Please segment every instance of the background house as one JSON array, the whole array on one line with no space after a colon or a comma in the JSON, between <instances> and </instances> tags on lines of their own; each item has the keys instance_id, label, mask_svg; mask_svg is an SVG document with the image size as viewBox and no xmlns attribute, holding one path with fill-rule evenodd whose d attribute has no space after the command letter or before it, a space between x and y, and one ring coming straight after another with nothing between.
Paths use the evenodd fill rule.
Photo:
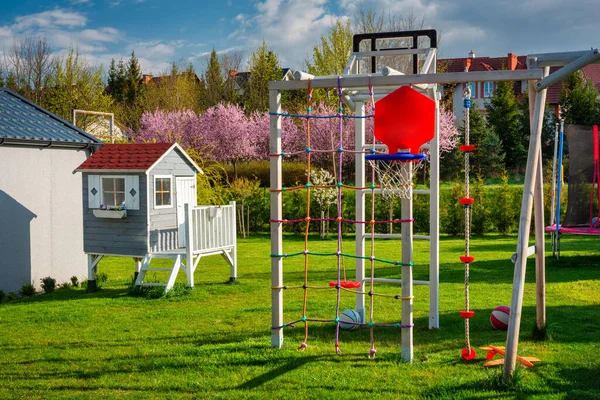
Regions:
<instances>
[{"instance_id":1,"label":"background house","mask_svg":"<svg viewBox=\"0 0 600 400\"><path fill-rule=\"evenodd\" d=\"M526 62L526 56L520 56L510 53L505 57L478 57L471 51L467 58L451 58L438 60L438 70L448 72L466 72L504 70L514 70L527 69ZM495 82L476 82L470 83L472 96L472 107L484 112L486 111L486 102L492 97L496 87ZM462 124L462 117L464 113L462 95L464 88L464 84L457 84L452 99L452 109L456 117L457 126ZM554 110L555 114L559 116L559 100L562 84L562 80L548 88L547 95L547 102L550 109ZM600 64L590 64L582 69L584 76L592 81L596 88L600 90ZM514 82L514 91L517 96L522 96L527 89L527 81ZM558 68L551 68L551 73Z\"/></svg>"},{"instance_id":2,"label":"background house","mask_svg":"<svg viewBox=\"0 0 600 400\"><path fill-rule=\"evenodd\" d=\"M83 246L81 177L72 171L82 163L101 142L73 125L7 89L0 88L0 253L0 291L17 291L23 283L32 283L39 288L41 278L51 276L59 282L67 282L71 276L85 277L87 273L86 257L83 251Z\"/></svg>"}]
</instances>

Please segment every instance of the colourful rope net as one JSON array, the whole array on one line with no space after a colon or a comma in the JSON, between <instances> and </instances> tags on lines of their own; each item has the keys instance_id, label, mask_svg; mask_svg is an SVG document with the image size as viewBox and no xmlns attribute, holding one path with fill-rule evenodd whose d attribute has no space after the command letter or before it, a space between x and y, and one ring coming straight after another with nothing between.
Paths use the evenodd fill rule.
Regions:
<instances>
[{"instance_id":1,"label":"colourful rope net","mask_svg":"<svg viewBox=\"0 0 600 400\"><path fill-rule=\"evenodd\" d=\"M371 97L372 113L364 116L352 116L344 114L342 78L338 77L337 93L338 97L338 113L330 116L312 115L312 94L311 81L308 79L306 114L270 113L278 116L304 119L306 135L306 150L269 155L272 157L288 157L294 155L307 154L307 179L305 184L287 188L283 187L280 191L285 192L299 190L306 190L306 214L305 218L287 219L273 219L269 222L283 224L304 223L304 249L298 252L279 254L271 254L271 257L287 258L304 257L303 285L288 285L272 287L273 290L301 289L303 293L302 318L271 328L276 329L292 327L301 322L304 326L304 337L298 348L301 352L307 348L310 322L335 323L335 349L338 354L342 354L339 343L341 293L344 291L369 296L369 313L368 322L343 321L344 324L368 327L370 331L370 343L369 357L373 358L376 353L374 335L374 327L412 328L413 324L391 323L374 323L374 298L378 297L409 301L412 297L375 292L375 264L380 263L398 266L413 266L412 262L407 263L379 258L375 254L375 226L379 224L400 223L413 223L412 219L375 220L375 191L382 187L372 184L368 187L357 187L343 184L343 154L375 154L375 139L373 139L373 147L369 151L357 150L348 150L343 148L343 118L373 118L375 109L374 105L373 88L369 83L369 90ZM343 188L355 190L370 190L372 198L371 205L371 219L362 221L344 218L342 211ZM371 248L369 257L345 253L343 249L343 223L371 225ZM316 118L338 118L339 147L332 149L311 149L311 120ZM309 232L311 222L334 221L337 225L337 247L335 252L312 252L309 247ZM307 310L309 289L335 290L336 295L334 319L319 319L307 317ZM323 185L319 186L311 184L311 153L332 153L338 160L333 164L337 181L336 185ZM314 257L336 257L336 280L328 285L309 285L309 258ZM337 214L336 218L311 218L311 191L323 189L335 189ZM370 264L370 291L361 290L362 282L347 281L344 263L345 258L369 260ZM375 169L373 169L371 182L375 182ZM276 193L280 190L270 190Z\"/></svg>"}]
</instances>

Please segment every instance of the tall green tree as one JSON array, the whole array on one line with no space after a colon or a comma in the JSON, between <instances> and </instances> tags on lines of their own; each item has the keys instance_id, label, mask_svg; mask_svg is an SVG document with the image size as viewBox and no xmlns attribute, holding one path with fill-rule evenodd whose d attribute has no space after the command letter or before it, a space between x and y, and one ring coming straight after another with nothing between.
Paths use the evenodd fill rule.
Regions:
<instances>
[{"instance_id":1,"label":"tall green tree","mask_svg":"<svg viewBox=\"0 0 600 400\"><path fill-rule=\"evenodd\" d=\"M102 67L92 67L85 64L77 51L72 50L65 56L55 60L55 74L51 77L48 87L48 94L41 106L67 120L72 120L72 109L81 109L110 112L114 101L105 91L105 87L102 77Z\"/></svg>"},{"instance_id":2,"label":"tall green tree","mask_svg":"<svg viewBox=\"0 0 600 400\"><path fill-rule=\"evenodd\" d=\"M353 34L350 20L338 20L327 37L321 34L320 43L313 48L313 52L312 59L305 61L308 72L315 75L333 75L342 74L352 53Z\"/></svg>"},{"instance_id":3,"label":"tall green tree","mask_svg":"<svg viewBox=\"0 0 600 400\"><path fill-rule=\"evenodd\" d=\"M495 92L487 105L488 121L492 126L497 135L502 141L502 147L505 154L506 167L517 172L521 171L527 157L527 137L523 136L521 129L519 106L519 102L513 90L514 86L513 82L508 81L506 82L498 82Z\"/></svg>"},{"instance_id":4,"label":"tall green tree","mask_svg":"<svg viewBox=\"0 0 600 400\"><path fill-rule=\"evenodd\" d=\"M122 58L117 65L114 59L111 59L108 75L107 85L109 94L114 98L116 102L120 103L124 102L125 98L125 89L127 77L126 75L126 71Z\"/></svg>"},{"instance_id":5,"label":"tall green tree","mask_svg":"<svg viewBox=\"0 0 600 400\"><path fill-rule=\"evenodd\" d=\"M560 101L562 115L566 123L575 124L590 125L597 124L600 119L600 104L599 93L595 88L591 81L587 80L581 70L575 73L570 75L564 82L561 90Z\"/></svg>"},{"instance_id":6,"label":"tall green tree","mask_svg":"<svg viewBox=\"0 0 600 400\"><path fill-rule=\"evenodd\" d=\"M126 102L131 105L135 103L137 99L141 89L140 81L142 77L141 67L137 58L134 51L132 51L127 67L126 75L125 88L124 92Z\"/></svg>"},{"instance_id":7,"label":"tall green tree","mask_svg":"<svg viewBox=\"0 0 600 400\"><path fill-rule=\"evenodd\" d=\"M150 82L146 87L140 97L141 106L144 111L153 112L157 110L170 111L180 111L185 110L200 111L198 92L199 81L192 65L185 67L174 62L172 63L170 72L165 72L161 77L160 81L156 82Z\"/></svg>"},{"instance_id":8,"label":"tall green tree","mask_svg":"<svg viewBox=\"0 0 600 400\"><path fill-rule=\"evenodd\" d=\"M258 111L259 112L264 112L269 110L269 92L268 85L269 81L277 80L281 79L282 73L278 57L274 52L269 50L267 44L263 41L262 45L258 47L256 51L250 56L249 67L250 76L246 100L245 104L247 113Z\"/></svg>"},{"instance_id":9,"label":"tall green tree","mask_svg":"<svg viewBox=\"0 0 600 400\"><path fill-rule=\"evenodd\" d=\"M205 108L210 108L220 103L224 98L223 94L224 90L224 81L221 67L217 53L214 48L213 49L208 60L207 67L204 76L205 89L206 89L203 103Z\"/></svg>"}]
</instances>

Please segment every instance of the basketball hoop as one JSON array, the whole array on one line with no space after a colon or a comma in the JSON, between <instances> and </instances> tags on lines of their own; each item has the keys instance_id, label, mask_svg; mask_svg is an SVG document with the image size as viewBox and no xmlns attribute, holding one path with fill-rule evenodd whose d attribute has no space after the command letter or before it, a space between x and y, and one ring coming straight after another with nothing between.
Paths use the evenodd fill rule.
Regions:
<instances>
[{"instance_id":1,"label":"basketball hoop","mask_svg":"<svg viewBox=\"0 0 600 400\"><path fill-rule=\"evenodd\" d=\"M375 183L379 185L383 199L387 202L396 198L401 199L410 199L412 194L413 162L417 162L426 158L426 154L416 154L401 152L394 154L372 154L364 156L374 171L373 178Z\"/></svg>"}]
</instances>

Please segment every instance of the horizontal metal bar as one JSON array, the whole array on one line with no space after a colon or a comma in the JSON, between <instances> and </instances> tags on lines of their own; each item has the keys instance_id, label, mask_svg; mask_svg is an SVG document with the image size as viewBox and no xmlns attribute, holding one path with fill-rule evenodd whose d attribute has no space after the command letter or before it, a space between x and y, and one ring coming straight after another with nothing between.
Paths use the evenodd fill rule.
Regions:
<instances>
[{"instance_id":1,"label":"horizontal metal bar","mask_svg":"<svg viewBox=\"0 0 600 400\"><path fill-rule=\"evenodd\" d=\"M345 88L360 87L366 87L370 84L374 86L397 86L424 83L459 83L493 81L509 81L538 80L542 78L542 70L538 69L531 70L509 70L487 71L462 72L426 74L383 76L380 74L374 74L370 76L352 75L342 77L342 86ZM275 90L307 89L307 85L306 81L271 81L268 89ZM335 77L327 77L311 80L311 88L326 88L337 87L339 78Z\"/></svg>"},{"instance_id":2,"label":"horizontal metal bar","mask_svg":"<svg viewBox=\"0 0 600 400\"><path fill-rule=\"evenodd\" d=\"M148 271L172 271L172 268L156 268L150 267L152 268L143 268L143 270Z\"/></svg>"},{"instance_id":3,"label":"horizontal metal bar","mask_svg":"<svg viewBox=\"0 0 600 400\"><path fill-rule=\"evenodd\" d=\"M402 284L402 280L400 279L386 278L373 278L373 282L384 283L396 284L400 285ZM413 280L413 285L430 285L430 281L418 280ZM369 278L365 278L364 280L363 278L363 283L368 283L372 280Z\"/></svg>"},{"instance_id":4,"label":"horizontal metal bar","mask_svg":"<svg viewBox=\"0 0 600 400\"><path fill-rule=\"evenodd\" d=\"M431 193L432 192L428 189L414 189L413 192L413 194L421 194L430 195Z\"/></svg>"},{"instance_id":5,"label":"horizontal metal bar","mask_svg":"<svg viewBox=\"0 0 600 400\"><path fill-rule=\"evenodd\" d=\"M539 91L549 87L554 84L564 79L574 72L586 66L587 65L600 60L600 51L596 49L585 54L551 74L544 78L539 82L535 84L535 89Z\"/></svg>"},{"instance_id":6,"label":"horizontal metal bar","mask_svg":"<svg viewBox=\"0 0 600 400\"><path fill-rule=\"evenodd\" d=\"M578 51L564 52L548 53L538 54L532 54L527 56L527 65L534 68L544 67L563 66L568 64L575 60L592 52L598 49L593 49L591 50ZM595 63L599 63L600 61L596 61Z\"/></svg>"},{"instance_id":7,"label":"horizontal metal bar","mask_svg":"<svg viewBox=\"0 0 600 400\"><path fill-rule=\"evenodd\" d=\"M530 246L529 248L528 246L526 258L532 256L530 255L534 255L536 252L536 247L534 246ZM511 257L511 262L516 263L517 259L517 253L514 253Z\"/></svg>"},{"instance_id":8,"label":"horizontal metal bar","mask_svg":"<svg viewBox=\"0 0 600 400\"><path fill-rule=\"evenodd\" d=\"M377 57L386 56L405 55L422 54L426 54L429 48L422 48L418 49L395 49L391 50L381 49L373 51L368 51L352 53L360 59L362 57Z\"/></svg>"},{"instance_id":9,"label":"horizontal metal bar","mask_svg":"<svg viewBox=\"0 0 600 400\"><path fill-rule=\"evenodd\" d=\"M402 239L402 234L375 234L372 236L376 239ZM413 235L413 240L430 240L430 236L428 235ZM363 236L366 240L371 238L371 234L367 233L363 234Z\"/></svg>"}]
</instances>

